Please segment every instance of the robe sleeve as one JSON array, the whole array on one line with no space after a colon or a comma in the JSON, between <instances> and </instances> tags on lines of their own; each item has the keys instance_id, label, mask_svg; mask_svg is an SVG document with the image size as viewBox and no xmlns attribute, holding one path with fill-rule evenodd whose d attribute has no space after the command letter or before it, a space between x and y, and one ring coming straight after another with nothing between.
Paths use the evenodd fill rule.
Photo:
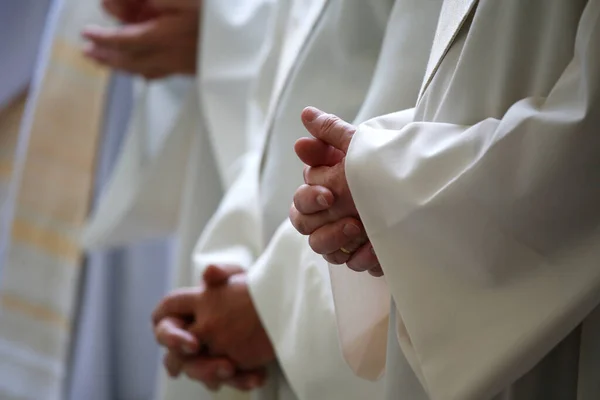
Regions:
<instances>
[{"instance_id":1,"label":"robe sleeve","mask_svg":"<svg viewBox=\"0 0 600 400\"><path fill-rule=\"evenodd\" d=\"M381 385L357 379L345 363L341 353L338 339L332 294L326 262L311 250L305 237L296 232L288 221L281 225L264 251L260 231L259 215L256 210L256 169L249 166L231 188L200 240L193 257L196 282L205 268L212 263L227 263L247 268L249 289L256 309L276 351L278 364L297 397L301 399L315 399L342 400L367 398L370 393L379 393ZM247 163L259 162L258 158L251 157Z\"/></svg>"},{"instance_id":2,"label":"robe sleeve","mask_svg":"<svg viewBox=\"0 0 600 400\"><path fill-rule=\"evenodd\" d=\"M432 399L478 400L491 397L529 370L580 322L600 301L600 161L600 23L600 1L590 1L579 25L574 56L546 98L525 98L512 105L501 119L486 119L467 126L431 122L395 123L389 117L385 127L375 121L362 124L353 138L346 161L347 179L358 210L385 273L385 278L398 310L398 337L405 336L410 340L399 340L404 353L414 355L418 376Z\"/></svg>"},{"instance_id":3,"label":"robe sleeve","mask_svg":"<svg viewBox=\"0 0 600 400\"><path fill-rule=\"evenodd\" d=\"M298 399L321 399L334 400L365 399L370 398L379 399L384 397L382 382L376 383L356 378L344 361L338 340L334 306L329 277L327 263L310 249L307 238L299 234L287 219L277 231L266 250L249 271L249 286L254 303L266 330L276 350L278 362Z\"/></svg>"},{"instance_id":4,"label":"robe sleeve","mask_svg":"<svg viewBox=\"0 0 600 400\"><path fill-rule=\"evenodd\" d=\"M198 101L196 92L190 89L191 78L172 77L165 80L149 84L138 79L134 80L134 104L127 130L116 161L105 186L99 192L99 199L81 234L80 243L88 250L120 246L151 238L163 237L175 231L178 225L186 169L191 155L190 149L197 146L194 140L203 142L199 153L205 168L210 169L209 143L204 139L205 131L201 129L202 138L194 138L193 133L204 126L198 111ZM220 190L219 182L207 176L210 181L206 191L212 194L215 190Z\"/></svg>"}]
</instances>

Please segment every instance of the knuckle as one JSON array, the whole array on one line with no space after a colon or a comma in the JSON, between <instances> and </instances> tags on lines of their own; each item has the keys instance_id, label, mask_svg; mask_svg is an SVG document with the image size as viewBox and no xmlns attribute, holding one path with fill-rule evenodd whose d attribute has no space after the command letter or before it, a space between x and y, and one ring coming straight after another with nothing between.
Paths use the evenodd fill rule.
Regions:
<instances>
[{"instance_id":1,"label":"knuckle","mask_svg":"<svg viewBox=\"0 0 600 400\"><path fill-rule=\"evenodd\" d=\"M161 337L161 338L167 335L168 333L168 328L164 321L160 321L156 327L155 331L157 336Z\"/></svg>"},{"instance_id":2,"label":"knuckle","mask_svg":"<svg viewBox=\"0 0 600 400\"><path fill-rule=\"evenodd\" d=\"M202 335L207 337L208 338L212 338L212 337L217 329L217 323L216 319L212 318L207 318L204 323L201 332Z\"/></svg>"},{"instance_id":3,"label":"knuckle","mask_svg":"<svg viewBox=\"0 0 600 400\"><path fill-rule=\"evenodd\" d=\"M293 203L292 207L295 207L298 212L301 212L301 209L303 204L303 200L305 196L306 188L307 185L303 185L298 188L294 194L293 199Z\"/></svg>"},{"instance_id":4,"label":"knuckle","mask_svg":"<svg viewBox=\"0 0 600 400\"><path fill-rule=\"evenodd\" d=\"M209 345L209 349L211 354L222 354L226 352L226 350L230 348L229 344L231 343L227 333L222 331L219 335L212 335Z\"/></svg>"},{"instance_id":5,"label":"knuckle","mask_svg":"<svg viewBox=\"0 0 600 400\"><path fill-rule=\"evenodd\" d=\"M211 346L215 337L214 333L216 330L216 321L211 318L204 318L201 324L197 324L194 328L194 334L199 338L201 342L211 342Z\"/></svg>"},{"instance_id":6,"label":"knuckle","mask_svg":"<svg viewBox=\"0 0 600 400\"><path fill-rule=\"evenodd\" d=\"M314 235L310 235L308 241L309 241L309 245L314 252L318 254L323 254L323 245L322 240L318 237L313 234Z\"/></svg>"},{"instance_id":7,"label":"knuckle","mask_svg":"<svg viewBox=\"0 0 600 400\"><path fill-rule=\"evenodd\" d=\"M308 185L304 185L299 188L294 197L294 204L299 213L304 214L310 214L320 207L317 202L317 198L319 194L318 190L314 187Z\"/></svg>"},{"instance_id":8,"label":"knuckle","mask_svg":"<svg viewBox=\"0 0 600 400\"><path fill-rule=\"evenodd\" d=\"M313 232L312 231L309 227L308 221L307 221L305 217L299 216L296 221L297 225L297 229L301 234L305 235L309 235Z\"/></svg>"},{"instance_id":9,"label":"knuckle","mask_svg":"<svg viewBox=\"0 0 600 400\"><path fill-rule=\"evenodd\" d=\"M295 198L294 200L290 207L289 213L289 217L292 224L295 228L295 221L297 213L297 210L295 204Z\"/></svg>"},{"instance_id":10,"label":"knuckle","mask_svg":"<svg viewBox=\"0 0 600 400\"><path fill-rule=\"evenodd\" d=\"M167 298L163 298L157 305L154 310L151 317L152 323L155 328L161 323L164 317L164 311L166 307L167 303Z\"/></svg>"},{"instance_id":11,"label":"knuckle","mask_svg":"<svg viewBox=\"0 0 600 400\"><path fill-rule=\"evenodd\" d=\"M294 206L290 216L290 220L292 224L297 231L303 235L308 235L312 232L308 229L308 224L305 217L300 214L299 213Z\"/></svg>"},{"instance_id":12,"label":"knuckle","mask_svg":"<svg viewBox=\"0 0 600 400\"><path fill-rule=\"evenodd\" d=\"M309 166L305 165L303 168L303 179L305 183L308 183L308 176L310 168Z\"/></svg>"},{"instance_id":13,"label":"knuckle","mask_svg":"<svg viewBox=\"0 0 600 400\"><path fill-rule=\"evenodd\" d=\"M321 128L322 132L327 134L330 133L335 130L338 126L340 121L338 117L334 115L330 114L326 114L323 119L321 126Z\"/></svg>"}]
</instances>

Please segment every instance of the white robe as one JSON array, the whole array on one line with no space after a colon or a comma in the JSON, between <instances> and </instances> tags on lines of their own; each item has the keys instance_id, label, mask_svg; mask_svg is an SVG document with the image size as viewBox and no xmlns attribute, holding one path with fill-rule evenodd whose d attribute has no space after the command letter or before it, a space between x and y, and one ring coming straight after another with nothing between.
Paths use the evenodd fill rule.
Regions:
<instances>
[{"instance_id":1,"label":"white robe","mask_svg":"<svg viewBox=\"0 0 600 400\"><path fill-rule=\"evenodd\" d=\"M302 165L293 152L293 142L306 134L298 116L304 106L312 104L352 120L356 117L365 99L378 58L381 44L393 2L378 0L352 2L315 0L295 2L290 15L292 19L288 25L295 34L288 34L276 74L268 62L263 68L258 81L263 83L274 74L275 80L267 116L257 141L261 145L249 153L238 177L227 193L203 234L194 253L194 261L197 277L208 264L217 262L238 264L248 269L250 289L256 307L276 350L280 371L272 371L268 387L255 394L262 399L377 399L383 397L383 384L357 380L344 363L337 338L332 297L326 263L308 248L307 240L295 231L286 219L294 189L302 183ZM392 100L386 103L390 110L415 104L419 81L414 84L412 96L394 95L392 87L383 86L379 89ZM404 66L409 69L425 69L427 53L415 56ZM417 18L414 23L430 23L431 35L425 41L432 40L436 18L422 21ZM423 7L428 10L435 9L436 1Z\"/></svg>"},{"instance_id":2,"label":"white robe","mask_svg":"<svg viewBox=\"0 0 600 400\"><path fill-rule=\"evenodd\" d=\"M190 246L196 239L212 204L220 195L220 190L235 182L209 227L195 259L199 270L210 260L232 262L248 267L262 254L250 271L251 289L256 305L277 348L279 361L287 378L274 366L268 387L256 393L259 398L304 399L361 399L379 396L381 386L357 379L345 365L339 350L326 264L309 250L305 240L285 223L289 201L294 188L300 183L299 164L292 151L292 141L305 134L298 117L302 106L314 102L352 119L362 103L376 60L392 1L377 0L351 6L335 1L223 1L205 2L199 77L202 120L194 120L200 135L194 136L188 162L180 228L180 283L193 284L185 272ZM200 398L206 393L198 383L168 383L164 388L164 398ZM159 222L168 208L141 207L133 201L129 216L154 215ZM107 243L116 237L109 230L100 229L86 238L96 237ZM267 143L264 173L259 182L259 157ZM151 157L153 163L168 163L176 152L166 155ZM144 226L132 219L112 224L120 227ZM282 222L282 234L275 235L267 252L264 245ZM262 198L268 202L260 206L256 197L260 185L264 183ZM234 142L243 132L248 152ZM151 186L143 184L138 193L151 193ZM187 125L192 119L186 113L179 118ZM120 236L131 238L140 234L138 230ZM219 395L228 398L233 395L229 392ZM313 79L323 72L322 79ZM164 192L158 184L154 188Z\"/></svg>"},{"instance_id":3,"label":"white robe","mask_svg":"<svg viewBox=\"0 0 600 400\"><path fill-rule=\"evenodd\" d=\"M145 237L157 236L173 230L178 232L178 253L174 278L177 286L195 284L191 277L190 255L206 221L214 211L222 194L239 173L247 149L256 147L256 132L260 132L272 90L290 8L287 1L207 1L203 3L198 76L199 88L191 93L184 104L171 95L172 89L167 82L140 88L129 134L112 178L82 239L91 249L133 242ZM163 398L205 398L210 396L199 383L183 379L176 381L162 379L160 385ZM237 396L226 390L224 396Z\"/></svg>"},{"instance_id":4,"label":"white robe","mask_svg":"<svg viewBox=\"0 0 600 400\"><path fill-rule=\"evenodd\" d=\"M293 155L291 143L304 133L297 118L303 104L320 101L344 115L352 116L362 101L374 65L390 5L388 0L368 2L354 8L323 1L297 1L292 4L286 1L205 1L199 77L202 120L186 114L181 114L180 123L197 128L188 157L179 230L180 246L179 283L194 284L188 276L190 247L196 240L212 205L219 197L222 189L235 182L206 236L212 241L200 246L200 259L214 255L215 241L219 250L225 250L223 261L237 261L248 267L249 259L239 261L237 255L255 251L258 256L264 248L252 249L257 233L265 227L272 233L280 223L286 220L288 199L301 176L295 173L298 163ZM291 243L280 243L275 248L293 261L285 275L278 274L277 258L268 252L263 260L270 261L269 269L275 267L272 279L258 279L267 267L256 267L251 275L256 304L262 316L270 315L265 323L279 350L279 358L298 396L303 399L362 399L377 393L377 385L356 379L344 364L337 339L326 265L309 251L304 239L284 225L291 236L293 252L286 252ZM272 205L277 204L278 213L273 215L275 223L252 220L259 208L237 214L230 200L256 206L254 195L258 190L257 161L275 114L269 114L269 106L281 104L286 107L273 107L273 111L285 110L285 122L279 118L278 136L285 139L285 144L269 149L269 155L277 156L277 163L265 170L280 173L271 186L276 189L284 189L283 195L272 197ZM92 243L108 243L141 235L143 217L110 222L96 230L90 229L86 238ZM154 216L153 228L169 225L168 207L143 206L144 200L154 191L164 194L164 187L143 183L137 190L139 201L132 201L129 216ZM163 398L201 398L207 394L199 384L187 381L170 381L163 388ZM274 366L269 385L258 393L259 398L296 398L283 375ZM170 165L169 161L180 161L175 150L167 154L165 145L162 151L147 159L148 165ZM309 78L324 66L328 66L327 72L333 86L327 87ZM281 293L259 284L280 287L281 282L297 282L291 290ZM247 237L237 240L236 234L247 218L251 219ZM277 306L289 302L302 309L293 315ZM369 30L354 23L367 16ZM303 48L302 58L310 56L310 61L295 67ZM252 192L236 195L245 184L249 184ZM295 181L282 186L277 181L297 176ZM290 85L293 76L301 71L304 77ZM107 226L120 226L123 230L115 235ZM331 52L331 45L343 45L340 53ZM144 161L143 151L133 151L133 156ZM281 296L277 305L263 299ZM248 153L242 158L245 148L235 141L245 140ZM342 74L337 73L348 63L354 66ZM237 395L227 392L218 395L227 399ZM169 173L156 166L163 174L162 180L168 179ZM228 226L230 216L235 218L233 230ZM288 332L282 332L279 324L286 322ZM305 327L297 334L292 333L297 326ZM157 181L149 172L147 182ZM129 171L140 172L135 163ZM290 119L294 121L294 129L288 129ZM140 141L132 141L134 147L140 148ZM288 95L293 102L282 100ZM313 38L318 34L323 43ZM312 29L319 21L319 30Z\"/></svg>"},{"instance_id":5,"label":"white robe","mask_svg":"<svg viewBox=\"0 0 600 400\"><path fill-rule=\"evenodd\" d=\"M391 68L376 79L384 82L423 81L421 96L415 108L376 118L360 126L351 143L346 163L347 178L359 212L386 275L378 280L340 268L331 268L341 336L347 360L358 374L373 379L383 372L387 339L388 364L385 379L388 399L397 399L400 392L410 400L561 399L600 399L600 384L596 374L600 368L599 311L593 311L600 302L599 179L599 140L596 134L600 116L600 0L566 0L445 1L427 69L420 76L404 77ZM391 311L390 338L381 326ZM419 37L426 31L417 26L408 36ZM420 6L409 0L399 0L396 5L413 3L415 13ZM384 305L391 294L395 303L391 310ZM358 291L371 300L367 308ZM415 42L414 52L422 51Z\"/></svg>"}]
</instances>

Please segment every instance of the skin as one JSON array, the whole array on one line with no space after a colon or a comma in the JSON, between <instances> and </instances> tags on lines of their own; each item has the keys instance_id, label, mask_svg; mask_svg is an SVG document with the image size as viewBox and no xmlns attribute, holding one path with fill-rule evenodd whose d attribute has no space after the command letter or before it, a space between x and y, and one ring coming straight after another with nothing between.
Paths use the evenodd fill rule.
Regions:
<instances>
[{"instance_id":1,"label":"skin","mask_svg":"<svg viewBox=\"0 0 600 400\"><path fill-rule=\"evenodd\" d=\"M263 366L275 359L275 355L253 306L244 279L245 274L238 267L224 266L212 266L205 272L203 285L227 291L238 284L244 306L218 307L227 303L216 294L214 303L203 302L202 298L210 288L203 287L180 290L172 294L161 303L154 314L155 332L158 341L170 350L165 359L165 366L173 377L183 371L191 378L202 382L211 389L217 389L224 383L242 390L254 388L264 383L265 377ZM306 128L316 137L299 140L295 146L296 153L307 166L304 173L305 184L296 191L290 213L291 221L300 232L309 235L310 246L329 261L338 264L346 263L349 267L358 271L367 271L376 277L383 274L358 215L345 178L344 159L351 136L342 137L345 141L335 147L327 143L329 130L353 134L354 128L336 118L308 108L302 115ZM212 354L224 354L229 358L188 357L199 351L198 337L208 344ZM349 255L338 250L342 246L353 253ZM244 343L256 351L250 354ZM219 343L210 340L219 337ZM243 369L254 368L250 373ZM207 330L203 324L213 327ZM234 363L228 364L230 358Z\"/></svg>"},{"instance_id":2,"label":"skin","mask_svg":"<svg viewBox=\"0 0 600 400\"><path fill-rule=\"evenodd\" d=\"M198 0L102 0L102 6L106 12L123 24L117 27L86 26L81 35L89 41L83 53L88 57L108 67L121 70L150 79L155 79L174 74L194 74L196 69L197 42L200 4ZM158 342L167 349L163 363L170 377L176 378L183 373L189 377L202 383L211 390L217 390L223 385L228 385L241 390L249 390L262 385L266 378L266 370L260 367L250 371L240 371L232 360L223 355L209 355L201 351L197 338L189 330L193 314L184 316L180 314L159 318L156 313L153 321L155 335ZM201 287L216 287L224 285L232 275L243 272L240 268L226 266L222 268L215 267L207 269Z\"/></svg>"},{"instance_id":3,"label":"skin","mask_svg":"<svg viewBox=\"0 0 600 400\"><path fill-rule=\"evenodd\" d=\"M149 80L162 78L176 74L195 74L196 69L199 26L199 14L198 3L180 0L172 3L162 0L105 0L102 5L107 12L123 23L119 26L107 27L90 25L84 28L82 35L88 42L83 53L89 58L104 66L144 77Z\"/></svg>"},{"instance_id":4,"label":"skin","mask_svg":"<svg viewBox=\"0 0 600 400\"><path fill-rule=\"evenodd\" d=\"M182 372L192 379L202 382L208 389L217 390L224 384L229 385L241 390L249 390L262 386L266 378L266 365L275 360L274 350L253 305L246 282L246 274L241 268L233 266L211 266L205 271L202 284L196 287L179 289L166 296L157 307L153 315L154 332L158 342L169 350L163 362L171 377L176 377ZM207 349L202 349L200 343L206 344Z\"/></svg>"},{"instance_id":5,"label":"skin","mask_svg":"<svg viewBox=\"0 0 600 400\"><path fill-rule=\"evenodd\" d=\"M382 276L383 272L374 250L369 241L355 205L347 181L345 171L345 157L352 137L356 131L355 127L333 115L325 113L309 106L302 112L302 121L305 127L313 137L299 139L295 145L296 154L306 165L304 172L305 185L298 188L294 195L294 201L290 210L290 219L294 227L303 235L308 235L311 248L332 264L346 264L350 269L361 272L366 271L375 276ZM342 246L352 254L347 254L339 250Z\"/></svg>"}]
</instances>

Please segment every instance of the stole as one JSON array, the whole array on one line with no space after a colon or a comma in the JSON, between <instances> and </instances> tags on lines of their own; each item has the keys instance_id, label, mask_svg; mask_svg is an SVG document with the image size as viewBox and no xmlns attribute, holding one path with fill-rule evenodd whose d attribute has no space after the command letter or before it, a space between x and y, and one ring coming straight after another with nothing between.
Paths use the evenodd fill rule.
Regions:
<instances>
[{"instance_id":1,"label":"stole","mask_svg":"<svg viewBox=\"0 0 600 400\"><path fill-rule=\"evenodd\" d=\"M52 400L62 398L67 370L73 320L75 314L80 271L84 253L78 242L78 236L87 217L93 193L94 170L109 75L108 71L85 59L81 52L80 30L87 23L109 23L101 11L99 0L64 0L55 2L42 44L36 73L26 101L19 99L0 116L0 195L3 201L0 222L6 237L0 236L0 254L3 254L0 283L0 399L37 399ZM24 103L25 107L20 128L18 121Z\"/></svg>"}]
</instances>

